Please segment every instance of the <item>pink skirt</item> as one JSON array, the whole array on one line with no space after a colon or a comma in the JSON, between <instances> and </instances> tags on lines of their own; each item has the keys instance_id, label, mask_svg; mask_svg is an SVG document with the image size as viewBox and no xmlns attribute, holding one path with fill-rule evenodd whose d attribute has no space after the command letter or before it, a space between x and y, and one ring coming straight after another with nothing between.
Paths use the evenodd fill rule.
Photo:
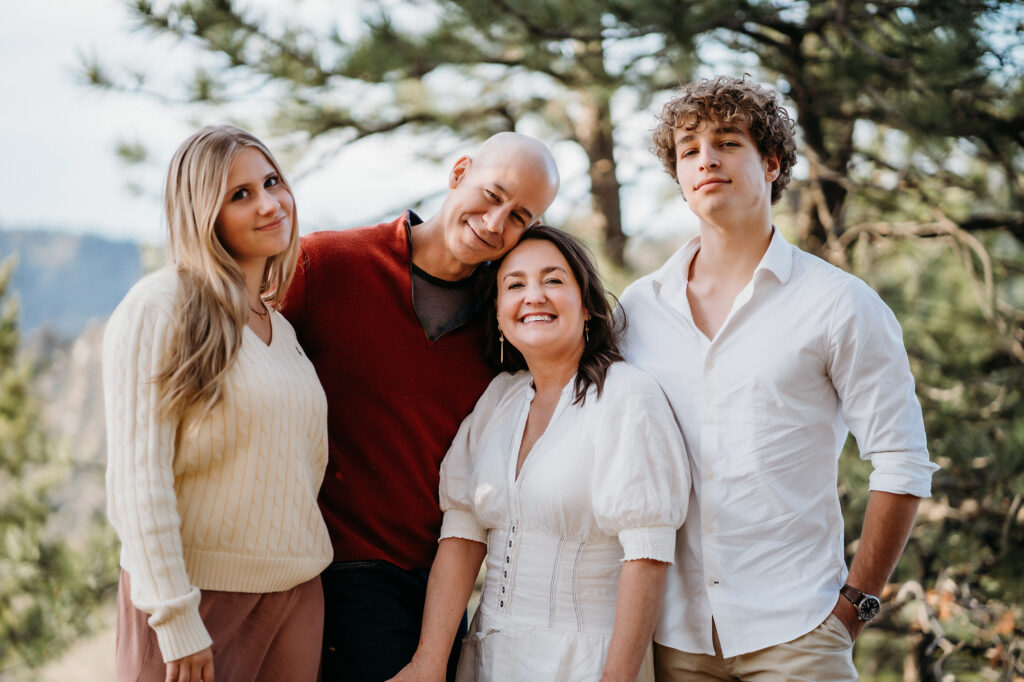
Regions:
<instances>
[{"instance_id":1,"label":"pink skirt","mask_svg":"<svg viewBox=\"0 0 1024 682\"><path fill-rule=\"evenodd\" d=\"M213 641L214 676L219 681L289 680L315 682L319 673L324 613L324 603L320 576L286 591L269 593L248 593L202 590L199 608L200 615ZM116 673L118 682L165 682L166 666L160 653L156 635L147 622L149 615L133 607L130 598L130 575L122 569L119 580L116 649Z\"/></svg>"}]
</instances>

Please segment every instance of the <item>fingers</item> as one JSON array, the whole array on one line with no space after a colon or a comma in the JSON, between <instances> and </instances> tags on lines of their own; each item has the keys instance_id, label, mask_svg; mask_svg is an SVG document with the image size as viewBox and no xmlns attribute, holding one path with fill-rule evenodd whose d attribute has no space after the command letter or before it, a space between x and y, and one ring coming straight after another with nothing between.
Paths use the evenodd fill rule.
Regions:
<instances>
[{"instance_id":1,"label":"fingers","mask_svg":"<svg viewBox=\"0 0 1024 682\"><path fill-rule=\"evenodd\" d=\"M166 664L166 671L165 682L214 682L214 670L212 650L208 648L201 651Z\"/></svg>"}]
</instances>

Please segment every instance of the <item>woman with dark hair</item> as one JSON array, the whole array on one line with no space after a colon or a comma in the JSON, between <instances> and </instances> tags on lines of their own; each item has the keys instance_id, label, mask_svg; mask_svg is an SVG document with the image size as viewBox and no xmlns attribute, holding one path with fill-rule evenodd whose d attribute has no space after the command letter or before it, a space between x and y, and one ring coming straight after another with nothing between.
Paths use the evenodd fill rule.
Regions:
<instances>
[{"instance_id":1,"label":"woman with dark hair","mask_svg":"<svg viewBox=\"0 0 1024 682\"><path fill-rule=\"evenodd\" d=\"M674 559L675 534L684 519L690 483L681 434L663 393L653 379L623 362L618 349L618 325L595 267L584 246L565 232L543 225L526 231L519 244L496 266L493 285L492 351L501 370L461 427L441 467L440 501L444 516L439 549L430 575L420 644L411 663L395 678L401 680L442 680L453 639L482 561L486 558L486 579L480 606L464 644L457 677L461 680L653 680L649 650L667 567Z\"/></svg>"}]
</instances>

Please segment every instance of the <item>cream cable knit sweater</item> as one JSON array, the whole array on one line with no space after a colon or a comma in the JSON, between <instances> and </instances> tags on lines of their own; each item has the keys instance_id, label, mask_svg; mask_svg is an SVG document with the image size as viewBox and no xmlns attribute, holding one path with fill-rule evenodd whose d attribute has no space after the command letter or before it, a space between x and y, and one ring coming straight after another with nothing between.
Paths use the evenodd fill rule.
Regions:
<instances>
[{"instance_id":1,"label":"cream cable knit sweater","mask_svg":"<svg viewBox=\"0 0 1024 682\"><path fill-rule=\"evenodd\" d=\"M249 329L224 384L224 399L194 432L157 414L158 392L153 381L179 315L174 303L179 280L173 267L166 267L136 283L109 320L104 337L103 370L108 442L107 496L109 516L122 541L120 564L131 576L132 604L149 615L165 662L205 649L212 642L199 616L200 589L254 593L284 591L315 577L330 563L333 554L328 532L316 503L327 460L326 400L313 367L300 348L290 324L277 312L271 312L273 335L268 347Z\"/></svg>"}]
</instances>

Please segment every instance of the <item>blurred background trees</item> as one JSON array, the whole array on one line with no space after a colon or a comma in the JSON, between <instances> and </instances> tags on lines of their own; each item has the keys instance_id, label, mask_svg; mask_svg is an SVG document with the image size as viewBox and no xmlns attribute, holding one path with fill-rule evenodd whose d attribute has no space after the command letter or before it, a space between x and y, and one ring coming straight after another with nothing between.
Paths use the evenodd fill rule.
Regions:
<instances>
[{"instance_id":1,"label":"blurred background trees","mask_svg":"<svg viewBox=\"0 0 1024 682\"><path fill-rule=\"evenodd\" d=\"M798 123L801 159L794 182L776 212L777 223L797 244L864 278L882 294L901 320L925 415L933 459L941 465L911 541L889 589L883 619L858 642L858 663L865 679L1024 679L1021 565L1024 561L1024 20L1020 2L972 0L774 2L750 0L671 2L667 0L428 0L364 3L355 31L329 21L300 25L285 10L261 11L233 0L135 1L130 10L140 27L194 46L197 68L181 75L179 91L151 91L145 72L85 59L83 74L96 86L153 94L165 100L190 102L211 113L264 96L243 124L301 154L312 169L354 141L412 132L432 142L409 153L443 158L430 132L443 131L463 144L501 130L520 129L555 143L575 143L585 155L591 214L569 228L594 237L623 282L637 275L627 258L622 201L629 194L664 204L657 190L635 185L637 174L621 168L646 143L624 133L627 121L641 114L653 127L653 114L675 86L701 74L746 72L780 90ZM851 554L856 546L866 495L867 464L844 455L840 482Z\"/></svg>"},{"instance_id":2,"label":"blurred background trees","mask_svg":"<svg viewBox=\"0 0 1024 682\"><path fill-rule=\"evenodd\" d=\"M111 534L96 526L74 538L63 537L51 524L57 507L52 493L67 480L72 466L68 458L48 436L32 386L35 373L32 361L19 352L20 342L17 320L17 304L8 289L15 262L9 259L0 264L0 492L0 616L0 679L28 679L29 671L53 657L91 627L95 607L112 596L117 577L117 555L111 551Z\"/></svg>"}]
</instances>

